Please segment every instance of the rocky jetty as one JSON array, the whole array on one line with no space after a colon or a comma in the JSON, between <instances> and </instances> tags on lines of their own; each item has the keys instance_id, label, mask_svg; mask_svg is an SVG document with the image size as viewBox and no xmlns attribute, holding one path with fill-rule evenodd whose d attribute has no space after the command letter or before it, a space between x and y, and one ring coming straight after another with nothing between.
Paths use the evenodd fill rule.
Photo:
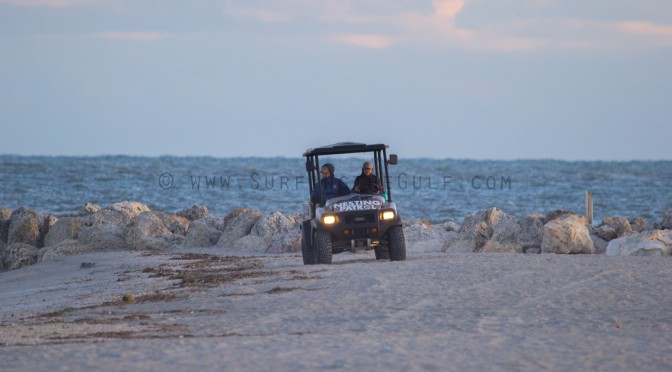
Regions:
<instances>
[{"instance_id":1,"label":"rocky jetty","mask_svg":"<svg viewBox=\"0 0 672 372\"><path fill-rule=\"evenodd\" d=\"M152 210L144 203L124 201L105 207L88 203L74 216L52 216L24 207L13 210L0 207L0 267L5 270L12 270L62 256L98 251L119 250L157 251L177 247L213 247L224 250L241 250L254 253L277 253L300 252L300 215L286 216L279 212L267 213L243 208L235 209L223 217L210 215L206 206L197 205L171 214ZM543 215L531 214L521 217L508 215L500 209L494 207L475 212L465 217L461 225L452 221L439 224L431 224L425 221L405 221L404 228L408 252L425 252L472 253L485 252L500 253L605 254L611 256L653 255L666 256L672 255L672 212L663 213L662 220L649 226L643 218L629 218L618 216L604 218L599 226L589 226L584 218L568 211L556 210Z\"/></svg>"}]
</instances>

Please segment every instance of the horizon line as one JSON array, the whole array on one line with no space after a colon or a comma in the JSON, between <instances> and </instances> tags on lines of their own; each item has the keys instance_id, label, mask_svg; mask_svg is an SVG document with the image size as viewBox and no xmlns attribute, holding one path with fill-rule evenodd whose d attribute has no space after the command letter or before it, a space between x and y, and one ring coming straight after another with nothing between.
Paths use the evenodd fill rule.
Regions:
<instances>
[{"instance_id":1,"label":"horizon line","mask_svg":"<svg viewBox=\"0 0 672 372\"><path fill-rule=\"evenodd\" d=\"M32 154L0 153L0 157L50 157L55 158L59 157L82 158L125 157L132 158L151 158L155 159L164 158L202 158L225 159L243 159L260 158L267 159L274 158L303 159L301 155L292 156L284 155L233 155L226 156L216 155L175 155L171 154L153 155L123 154L61 154L57 155L49 154ZM527 158L496 158L444 157L430 156L425 155L421 156L415 156L401 157L401 159L426 160L447 160L470 161L551 161L574 162L667 162L672 161L672 158L666 159L640 158L622 159L608 159L600 158L588 159L584 158L580 159L555 158L549 157ZM357 153L349 154L325 155L322 156L336 156L346 158L358 158Z\"/></svg>"}]
</instances>

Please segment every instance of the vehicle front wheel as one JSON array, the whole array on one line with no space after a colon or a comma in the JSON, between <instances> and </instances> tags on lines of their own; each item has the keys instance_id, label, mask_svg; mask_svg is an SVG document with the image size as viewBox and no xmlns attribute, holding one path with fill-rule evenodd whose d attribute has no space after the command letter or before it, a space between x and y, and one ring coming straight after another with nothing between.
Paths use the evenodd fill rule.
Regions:
<instances>
[{"instance_id":1,"label":"vehicle front wheel","mask_svg":"<svg viewBox=\"0 0 672 372\"><path fill-rule=\"evenodd\" d=\"M406 259L406 247L404 234L402 226L393 226L388 229L388 244L389 256L391 261L401 261Z\"/></svg>"},{"instance_id":2,"label":"vehicle front wheel","mask_svg":"<svg viewBox=\"0 0 672 372\"><path fill-rule=\"evenodd\" d=\"M389 251L387 245L383 245L381 241L381 244L380 244L374 248L374 249L376 260L385 260L390 259Z\"/></svg>"},{"instance_id":3,"label":"vehicle front wheel","mask_svg":"<svg viewBox=\"0 0 672 372\"><path fill-rule=\"evenodd\" d=\"M302 253L304 265L313 265L317 263L316 260L315 251L311 243L312 230L311 225L309 220L302 222L302 238L301 243Z\"/></svg>"},{"instance_id":4,"label":"vehicle front wheel","mask_svg":"<svg viewBox=\"0 0 672 372\"><path fill-rule=\"evenodd\" d=\"M315 234L315 245L314 249L316 260L318 264L332 264L332 244L331 237L329 233L317 231Z\"/></svg>"}]
</instances>

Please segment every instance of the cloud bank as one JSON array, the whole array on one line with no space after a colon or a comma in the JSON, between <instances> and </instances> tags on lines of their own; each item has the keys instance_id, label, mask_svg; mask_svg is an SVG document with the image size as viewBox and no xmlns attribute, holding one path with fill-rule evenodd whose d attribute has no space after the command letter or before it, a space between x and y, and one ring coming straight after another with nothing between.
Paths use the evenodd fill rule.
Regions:
<instances>
[{"instance_id":1,"label":"cloud bank","mask_svg":"<svg viewBox=\"0 0 672 372\"><path fill-rule=\"evenodd\" d=\"M566 12L558 12L557 16L552 16L554 7L561 7L559 2L534 0L512 2L507 16L493 19L478 14L488 12L488 8L498 4L485 0L436 0L424 2L393 3L369 0L338 2L320 0L306 1L299 0L278 2L245 1L235 0L228 2L223 11L225 16L253 22L293 25L298 29L309 27L317 33L324 32L331 36L322 38L329 42L365 48L379 49L412 45L425 45L484 51L507 52L535 50L550 48L606 50L621 48L669 46L672 39L672 24L658 24L644 20L604 20L598 12L594 17L587 17L586 12L570 15Z\"/></svg>"}]
</instances>

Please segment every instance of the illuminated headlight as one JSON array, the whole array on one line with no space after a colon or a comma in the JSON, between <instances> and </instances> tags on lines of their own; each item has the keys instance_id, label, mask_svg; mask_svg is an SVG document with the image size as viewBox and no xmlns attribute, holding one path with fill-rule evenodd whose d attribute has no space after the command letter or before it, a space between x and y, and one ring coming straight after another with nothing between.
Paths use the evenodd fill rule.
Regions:
<instances>
[{"instance_id":1,"label":"illuminated headlight","mask_svg":"<svg viewBox=\"0 0 672 372\"><path fill-rule=\"evenodd\" d=\"M391 210L387 210L389 211L383 211L382 214L382 219L385 220L390 220L395 218L395 212Z\"/></svg>"},{"instance_id":2,"label":"illuminated headlight","mask_svg":"<svg viewBox=\"0 0 672 372\"><path fill-rule=\"evenodd\" d=\"M322 222L327 225L334 224L336 221L336 217L333 215L326 215L322 217Z\"/></svg>"}]
</instances>

